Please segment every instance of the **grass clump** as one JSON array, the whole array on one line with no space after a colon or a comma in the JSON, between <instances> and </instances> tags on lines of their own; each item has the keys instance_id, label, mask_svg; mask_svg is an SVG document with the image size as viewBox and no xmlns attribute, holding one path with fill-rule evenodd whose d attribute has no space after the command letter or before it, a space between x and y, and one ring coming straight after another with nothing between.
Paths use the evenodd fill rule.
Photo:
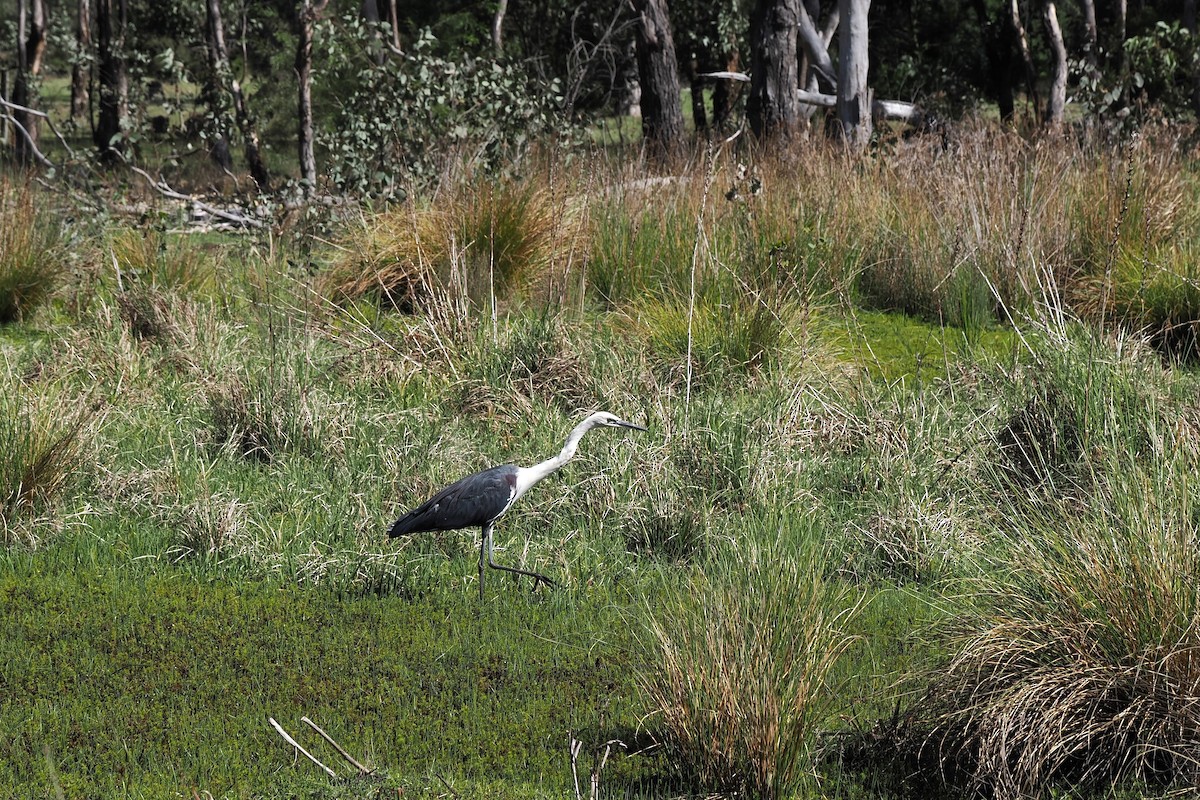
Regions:
<instances>
[{"instance_id":1,"label":"grass clump","mask_svg":"<svg viewBox=\"0 0 1200 800\"><path fill-rule=\"evenodd\" d=\"M481 307L519 295L534 279L545 278L558 250L569 244L574 232L570 219L547 188L532 182L472 185L464 182L444 190L435 209L424 209L404 204L363 219L361 228L347 233L340 243L341 255L317 280L318 291L340 303L365 299L412 314L435 296L435 290L467 298Z\"/></svg>"},{"instance_id":2,"label":"grass clump","mask_svg":"<svg viewBox=\"0 0 1200 800\"><path fill-rule=\"evenodd\" d=\"M946 758L998 799L1037 796L1060 784L1106 791L1128 779L1194 785L1200 772L1200 538L1194 521L1198 488L1195 478L1200 442L1192 410L1177 398L1179 388L1145 350L1126 340L1113 348L1079 330L1068 338L1045 337L1037 351L1041 385L1001 430L991 467L1002 477L988 488L986 465L983 489L995 509L979 521L995 530L991 547L975 551L976 575L967 580L947 629L949 658L940 667L921 708L934 725L933 738Z\"/></svg>"},{"instance_id":3,"label":"grass clump","mask_svg":"<svg viewBox=\"0 0 1200 800\"><path fill-rule=\"evenodd\" d=\"M60 395L37 399L23 399L8 387L0 395L0 541L7 545L21 540L30 545L38 544L32 531L22 538L17 524L21 519L44 510L64 493L79 470L86 445L86 430L92 410Z\"/></svg>"},{"instance_id":4,"label":"grass clump","mask_svg":"<svg viewBox=\"0 0 1200 800\"><path fill-rule=\"evenodd\" d=\"M268 368L239 370L205 389L208 423L212 440L217 444L253 461L268 463L276 461L286 455L312 456L325 452L336 452L345 439L335 403L324 392L313 388L302 376L304 368L286 364L275 364Z\"/></svg>"},{"instance_id":5,"label":"grass clump","mask_svg":"<svg viewBox=\"0 0 1200 800\"><path fill-rule=\"evenodd\" d=\"M208 249L187 241L185 237L171 235L162 227L123 230L114 237L110 245L110 252L122 291L139 287L155 289L160 292L170 290L187 294L193 294L211 290L215 285L220 265Z\"/></svg>"},{"instance_id":6,"label":"grass clump","mask_svg":"<svg viewBox=\"0 0 1200 800\"><path fill-rule=\"evenodd\" d=\"M62 246L63 234L60 223L39 205L39 200L28 185L17 185L7 178L0 178L0 325L23 319L32 309L46 300L67 272Z\"/></svg>"},{"instance_id":7,"label":"grass clump","mask_svg":"<svg viewBox=\"0 0 1200 800\"><path fill-rule=\"evenodd\" d=\"M1083 511L1070 499L1050 509L1017 501L1006 510L1016 523L1002 532L1014 542L1003 563L994 563L987 583L981 583L951 632L954 654L928 700L942 712L936 737L944 747L963 749L976 782L1003 798L1036 796L1058 781L1104 789L1130 778L1194 786L1200 774L1200 547L1193 519L1195 478L1177 467L1154 471L1133 467L1108 482L1102 501Z\"/></svg>"},{"instance_id":8,"label":"grass clump","mask_svg":"<svg viewBox=\"0 0 1200 800\"><path fill-rule=\"evenodd\" d=\"M752 797L783 798L800 787L813 766L817 730L824 721L835 693L830 681L835 665L853 642L846 625L857 609L846 590L825 578L819 546L748 543L736 553L726 553L705 564L690 580L667 592L648 613L645 667L636 678L666 743L687 779L715 789L748 791ZM811 532L785 532L781 535L804 537Z\"/></svg>"}]
</instances>

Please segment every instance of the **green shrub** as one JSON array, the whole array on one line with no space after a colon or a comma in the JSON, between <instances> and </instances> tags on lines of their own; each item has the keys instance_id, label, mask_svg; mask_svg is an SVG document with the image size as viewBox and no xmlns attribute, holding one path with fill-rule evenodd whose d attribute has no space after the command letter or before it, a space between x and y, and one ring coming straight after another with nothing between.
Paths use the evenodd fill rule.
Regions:
<instances>
[{"instance_id":1,"label":"green shrub","mask_svg":"<svg viewBox=\"0 0 1200 800\"><path fill-rule=\"evenodd\" d=\"M16 185L6 178L0 178L0 324L20 320L48 297L67 272L62 246L63 232L57 219L39 206L39 200L28 185Z\"/></svg>"},{"instance_id":2,"label":"green shrub","mask_svg":"<svg viewBox=\"0 0 1200 800\"><path fill-rule=\"evenodd\" d=\"M413 187L427 188L436 184L451 164L485 174L505 173L521 163L536 135L568 130L559 113L559 90L556 83L542 84L518 63L460 56L456 61L436 54L436 38L426 29L407 44L404 53L374 62L363 59L364 52L379 44L354 14L316 39L323 50L316 57L328 67L320 71L327 80L319 89L336 92L340 115L323 139L328 151L330 177L339 190L388 199L406 198Z\"/></svg>"}]
</instances>

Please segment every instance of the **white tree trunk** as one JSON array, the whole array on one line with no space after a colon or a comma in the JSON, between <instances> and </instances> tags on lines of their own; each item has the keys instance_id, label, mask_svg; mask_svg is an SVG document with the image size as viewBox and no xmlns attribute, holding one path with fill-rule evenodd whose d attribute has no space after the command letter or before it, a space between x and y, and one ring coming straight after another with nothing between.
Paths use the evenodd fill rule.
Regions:
<instances>
[{"instance_id":1,"label":"white tree trunk","mask_svg":"<svg viewBox=\"0 0 1200 800\"><path fill-rule=\"evenodd\" d=\"M329 0L301 0L298 11L298 38L295 65L298 81L298 144L302 190L307 198L315 189L317 177L314 141L314 128L311 84L313 39L315 23L327 4Z\"/></svg>"},{"instance_id":2,"label":"white tree trunk","mask_svg":"<svg viewBox=\"0 0 1200 800\"><path fill-rule=\"evenodd\" d=\"M503 54L503 24L506 13L508 0L499 0L496 10L493 16L491 30L492 42L497 58Z\"/></svg>"},{"instance_id":3,"label":"white tree trunk","mask_svg":"<svg viewBox=\"0 0 1200 800\"><path fill-rule=\"evenodd\" d=\"M1052 57L1052 77L1047 102L1044 122L1048 129L1055 130L1062 126L1064 113L1068 73L1067 54L1060 25L1058 21L1055 3L1051 0L1047 0L1043 9L1044 19Z\"/></svg>"},{"instance_id":4,"label":"white tree trunk","mask_svg":"<svg viewBox=\"0 0 1200 800\"><path fill-rule=\"evenodd\" d=\"M1036 72L1032 58L1027 34L1021 19L1019 0L1010 0L1009 7L1009 14L1013 32L1017 40L1025 73L1028 98L1036 113L1040 112L1036 86Z\"/></svg>"},{"instance_id":5,"label":"white tree trunk","mask_svg":"<svg viewBox=\"0 0 1200 800\"><path fill-rule=\"evenodd\" d=\"M871 105L872 99L868 84L868 17L871 0L839 0L840 30L839 34L838 97L837 114L843 140L854 150L862 149L869 143L872 133Z\"/></svg>"}]
</instances>

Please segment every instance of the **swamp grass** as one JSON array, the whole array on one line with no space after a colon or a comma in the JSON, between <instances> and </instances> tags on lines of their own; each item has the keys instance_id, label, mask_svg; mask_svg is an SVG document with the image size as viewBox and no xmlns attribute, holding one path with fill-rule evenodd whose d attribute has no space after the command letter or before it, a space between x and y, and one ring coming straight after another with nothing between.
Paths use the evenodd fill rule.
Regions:
<instances>
[{"instance_id":1,"label":"swamp grass","mask_svg":"<svg viewBox=\"0 0 1200 800\"><path fill-rule=\"evenodd\" d=\"M1187 787L1191 740L1172 734L1195 693L1185 666L1195 608L1180 602L1170 618L1117 596L1046 603L1047 588L1087 584L1089 562L1071 560L1107 528L1194 533L1196 376L1157 341L1154 308L1170 309L1171 326L1190 318L1187 275L1158 282L1142 306L1120 258L1171 266L1190 245L1181 230L1146 226L1184 213L1162 187L1195 182L1182 155L1027 142L998 132L966 130L954 153L909 147L855 164L819 147L797 162L717 160L713 173L651 183L600 160L581 171L530 171L522 183L481 194L448 184L445 205L344 222L327 247L298 233L195 243L159 228L87 232L67 263L73 276L0 334L0 392L43 415L42 427L80 435L43 499L10 516L0 568L4 632L0 728L16 732L0 756L0 786L14 793L147 797L208 792L218 797L573 796L569 741L624 741L599 778L603 791L641 797L731 795L882 797L1110 791L1115 782L1152 792ZM1166 649L1108 647L1103 665L1157 664L1177 700L1144 708L1145 747L1178 754L1167 768L1135 758L1141 744L1110 736L1115 774L1045 758L1021 775L987 767L1066 745L1042 729L1006 727L1007 740L984 737L1032 669L992 686L968 678L1018 652L970 648L1026 608L1052 621L1037 632L1056 637L1097 609ZM531 493L496 529L500 562L552 575L561 586L531 594L528 582L490 581L486 602L476 601L477 530L385 540L386 523L442 485L485 465L543 460L585 411L603 407L650 428L646 435L592 432L570 465ZM382 783L331 781L292 753L265 722L268 714L297 734L306 714L381 771ZM1175 586L1192 578L1191 562L1166 545L1095 563L1129 585ZM653 693L666 663L696 694ZM946 676L957 677L949 706L920 701ZM532 252L495 281L506 241ZM689 745L688 730L719 730L720 752ZM1043 566L1042 582L1014 580L1012 564ZM972 737L966 749L934 748L948 730ZM724 719L706 712L732 697L749 699Z\"/></svg>"}]
</instances>

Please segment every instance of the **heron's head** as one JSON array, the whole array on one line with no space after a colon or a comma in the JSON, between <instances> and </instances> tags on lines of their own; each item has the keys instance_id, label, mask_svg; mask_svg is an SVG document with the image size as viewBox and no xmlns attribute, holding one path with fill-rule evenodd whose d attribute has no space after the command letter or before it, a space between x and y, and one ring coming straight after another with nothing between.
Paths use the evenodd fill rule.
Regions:
<instances>
[{"instance_id":1,"label":"heron's head","mask_svg":"<svg viewBox=\"0 0 1200 800\"><path fill-rule=\"evenodd\" d=\"M597 412L588 417L585 421L589 428L598 426L619 427L627 428L642 431L647 431L647 428L633 423L622 420L615 415L607 412Z\"/></svg>"}]
</instances>

